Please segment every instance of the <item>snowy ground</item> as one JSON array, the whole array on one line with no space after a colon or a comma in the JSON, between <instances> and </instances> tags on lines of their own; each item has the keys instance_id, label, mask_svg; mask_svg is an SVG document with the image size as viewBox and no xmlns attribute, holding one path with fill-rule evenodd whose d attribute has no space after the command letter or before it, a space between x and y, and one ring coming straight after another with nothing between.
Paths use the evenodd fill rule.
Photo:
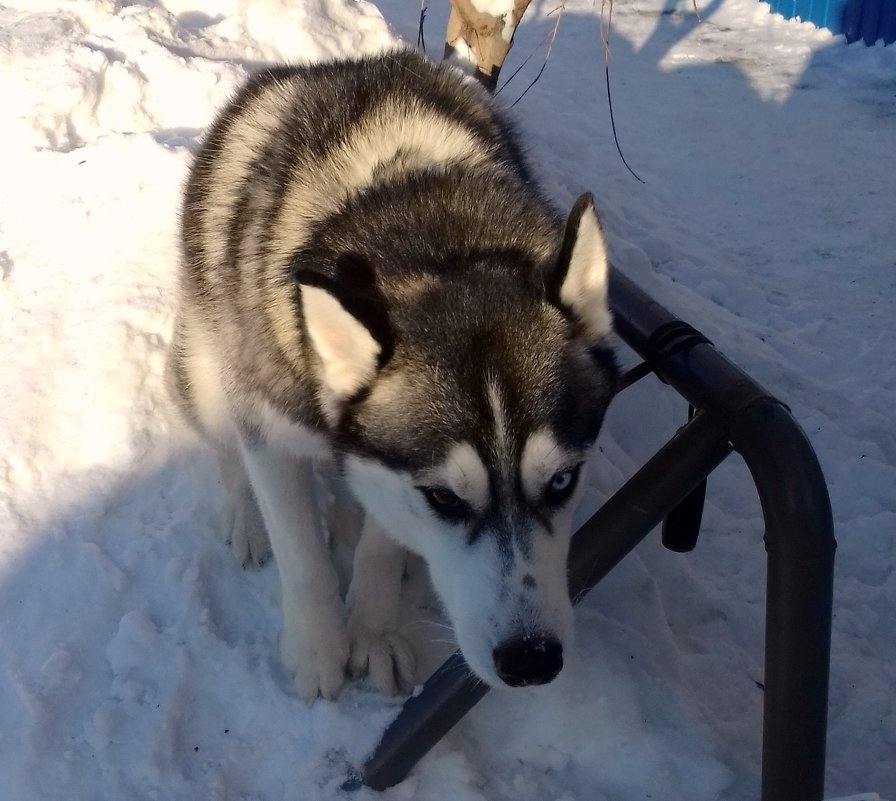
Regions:
<instances>
[{"instance_id":1,"label":"snowy ground","mask_svg":"<svg viewBox=\"0 0 896 801\"><path fill-rule=\"evenodd\" d=\"M161 389L161 369L171 324L179 190L197 134L249 68L271 59L321 59L416 40L417 3L385 0L378 7L353 0L11 0L0 7L1 176L0 225L0 781L9 799L339 799L346 767L363 759L398 706L362 685L308 709L293 696L274 659L279 623L275 569L241 572L213 530L222 494L210 456L176 418ZM643 186L627 173L612 147L597 8L585 0L569 0L545 75L516 108L548 190L563 207L586 187L595 190L619 265L790 405L813 441L829 481L838 536L827 786L829 796L871 791L896 799L896 365L892 331L896 318L896 49L851 46L814 27L776 17L754 0L713 0L695 18L689 0L618 0L612 42L613 100L621 143ZM696 552L680 557L647 540L577 610L579 652L557 683L541 690L494 692L402 784L381 796L386 799L608 801L758 798L761 703L764 559L758 503L742 463L734 457L712 478L703 538ZM617 401L608 423L591 506L629 473L684 420L683 404L658 384L635 388ZM518 34L505 76L547 37L556 3L535 0ZM439 56L447 2L430 9L426 31L430 53ZM517 98L541 63L543 48L501 96Z\"/></svg>"}]
</instances>

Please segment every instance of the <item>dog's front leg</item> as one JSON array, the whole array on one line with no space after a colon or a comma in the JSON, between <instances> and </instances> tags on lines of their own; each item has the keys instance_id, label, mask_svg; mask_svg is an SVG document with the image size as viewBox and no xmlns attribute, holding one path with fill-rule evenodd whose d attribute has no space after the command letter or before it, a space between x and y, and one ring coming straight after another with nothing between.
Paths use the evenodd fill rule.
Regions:
<instances>
[{"instance_id":1,"label":"dog's front leg","mask_svg":"<svg viewBox=\"0 0 896 801\"><path fill-rule=\"evenodd\" d=\"M368 513L354 556L352 579L348 593L349 631L351 646L350 669L354 676L369 675L377 687L392 696L400 689L409 689L413 686L416 670L416 657L408 641L397 631L403 578L408 552L390 539Z\"/></svg>"},{"instance_id":2,"label":"dog's front leg","mask_svg":"<svg viewBox=\"0 0 896 801\"><path fill-rule=\"evenodd\" d=\"M249 475L270 539L281 581L283 624L280 647L282 661L300 696L309 702L319 695L334 699L344 682L348 651L348 642L337 578L319 522L313 487L312 465L264 443L253 443L242 446Z\"/></svg>"}]
</instances>

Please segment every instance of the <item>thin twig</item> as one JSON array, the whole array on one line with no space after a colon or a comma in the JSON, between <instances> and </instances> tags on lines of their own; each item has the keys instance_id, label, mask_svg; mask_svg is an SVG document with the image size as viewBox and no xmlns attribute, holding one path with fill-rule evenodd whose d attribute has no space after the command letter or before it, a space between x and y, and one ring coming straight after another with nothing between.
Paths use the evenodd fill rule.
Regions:
<instances>
[{"instance_id":1,"label":"thin twig","mask_svg":"<svg viewBox=\"0 0 896 801\"><path fill-rule=\"evenodd\" d=\"M424 24L428 8L426 5L426 0L421 0L419 20L418 34L417 47L425 53L426 49L424 37Z\"/></svg>"},{"instance_id":2,"label":"thin twig","mask_svg":"<svg viewBox=\"0 0 896 801\"><path fill-rule=\"evenodd\" d=\"M548 41L552 33L548 32L542 38L523 61L514 71L495 92L495 95L499 94L513 79L525 66L531 59Z\"/></svg>"},{"instance_id":3,"label":"thin twig","mask_svg":"<svg viewBox=\"0 0 896 801\"><path fill-rule=\"evenodd\" d=\"M605 53L605 74L608 99L608 106L614 142L618 153L626 169L641 183L646 183L630 166L621 150L617 134L612 103L609 72L610 56L610 40L612 21L613 0L602 0L601 11L602 34ZM604 9L608 3L609 11L607 15L606 29L603 28Z\"/></svg>"},{"instance_id":4,"label":"thin twig","mask_svg":"<svg viewBox=\"0 0 896 801\"><path fill-rule=\"evenodd\" d=\"M511 107L515 106L535 84L541 78L550 57L561 19L565 10L565 3L562 3L559 7L551 11L547 16L559 11L555 24L551 32L545 59L539 71L535 77L522 93L511 105Z\"/></svg>"}]
</instances>

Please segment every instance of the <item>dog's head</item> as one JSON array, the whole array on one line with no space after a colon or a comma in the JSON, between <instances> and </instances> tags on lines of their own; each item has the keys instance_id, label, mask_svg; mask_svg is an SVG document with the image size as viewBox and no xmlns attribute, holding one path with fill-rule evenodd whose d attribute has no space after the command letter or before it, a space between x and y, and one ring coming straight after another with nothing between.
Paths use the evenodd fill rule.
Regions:
<instances>
[{"instance_id":1,"label":"dog's head","mask_svg":"<svg viewBox=\"0 0 896 801\"><path fill-rule=\"evenodd\" d=\"M474 269L422 269L397 288L382 287L373 268L351 259L352 281L299 275L306 330L319 359L322 408L337 433L343 467L350 486L366 508L398 542L424 558L468 664L488 684L518 686L550 682L560 670L572 636L572 609L568 593L567 562L573 511L583 485L587 461L615 386L616 366L607 341L612 325L607 303L608 266L603 235L589 194L577 201L552 261L523 270L504 253L477 254Z\"/></svg>"}]
</instances>

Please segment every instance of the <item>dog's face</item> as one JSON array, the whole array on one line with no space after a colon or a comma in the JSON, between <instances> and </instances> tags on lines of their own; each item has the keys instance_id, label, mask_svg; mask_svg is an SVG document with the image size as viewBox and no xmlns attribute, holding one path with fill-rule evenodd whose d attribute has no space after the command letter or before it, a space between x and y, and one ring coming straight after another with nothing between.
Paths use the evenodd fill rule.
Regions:
<instances>
[{"instance_id":1,"label":"dog's face","mask_svg":"<svg viewBox=\"0 0 896 801\"><path fill-rule=\"evenodd\" d=\"M615 364L606 344L610 323L606 302L607 263L600 229L588 197L574 208L557 264L530 283L508 280L512 273L499 260L480 264L475 279L422 281L411 304L390 309L391 321L375 320L350 298L338 307L356 309L337 336L332 333L335 310L325 287L303 288L306 320L333 394L328 403L338 429L344 472L358 499L394 539L424 558L468 664L487 684L519 686L550 682L560 670L572 639L572 609L568 593L567 565L572 515L584 481L587 462L616 382Z\"/></svg>"},{"instance_id":2,"label":"dog's face","mask_svg":"<svg viewBox=\"0 0 896 801\"><path fill-rule=\"evenodd\" d=\"M396 363L352 412L347 423L349 446L343 465L350 485L367 509L396 540L425 559L469 665L488 683L518 685L549 682L559 670L572 637L572 612L566 578L571 516L584 481L588 456L609 399L614 379L610 359L592 355L576 341L560 343L564 322L545 306L543 325L534 331L512 327L501 334L518 336L512 347L478 354L463 346L447 364L423 359L411 369L396 352ZM557 336L542 338L551 323Z\"/></svg>"}]
</instances>

